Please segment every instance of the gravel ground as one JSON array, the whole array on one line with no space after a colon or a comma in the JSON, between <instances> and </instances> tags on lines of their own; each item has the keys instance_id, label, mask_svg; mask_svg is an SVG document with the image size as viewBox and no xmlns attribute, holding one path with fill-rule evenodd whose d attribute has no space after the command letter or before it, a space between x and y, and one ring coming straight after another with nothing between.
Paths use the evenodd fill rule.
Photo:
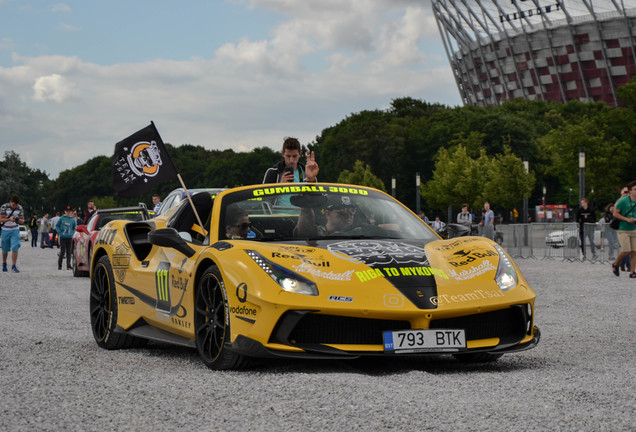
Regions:
<instances>
[{"instance_id":1,"label":"gravel ground","mask_svg":"<svg viewBox=\"0 0 636 432\"><path fill-rule=\"evenodd\" d=\"M23 242L19 262L20 274L0 273L0 429L11 431L58 430L81 431L126 430L157 431L206 429L227 430L354 430L494 430L633 431L636 423L636 280L613 276L608 265L525 259L516 261L538 295L536 321L542 332L542 339L537 349L505 356L494 364L464 365L448 357L359 360L355 361L291 361L268 363L246 372L217 372L206 369L193 350L163 346L119 351L100 350L92 338L88 315L89 280L56 269L57 249L33 249Z\"/></svg>"}]
</instances>

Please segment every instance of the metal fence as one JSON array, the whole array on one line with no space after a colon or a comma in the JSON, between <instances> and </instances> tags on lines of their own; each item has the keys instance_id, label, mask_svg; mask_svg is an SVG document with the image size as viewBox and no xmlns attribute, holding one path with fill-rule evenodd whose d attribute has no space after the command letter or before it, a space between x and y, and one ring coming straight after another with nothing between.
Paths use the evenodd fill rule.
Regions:
<instances>
[{"instance_id":1,"label":"metal fence","mask_svg":"<svg viewBox=\"0 0 636 432\"><path fill-rule=\"evenodd\" d=\"M613 261L620 251L616 231L612 230L607 224L585 224L583 236L580 235L579 225L575 223L533 223L527 224L498 225L496 229L497 235L496 239L512 257L544 259L558 259L566 261L586 261L602 263L607 263ZM586 248L583 254L582 242Z\"/></svg>"}]
</instances>

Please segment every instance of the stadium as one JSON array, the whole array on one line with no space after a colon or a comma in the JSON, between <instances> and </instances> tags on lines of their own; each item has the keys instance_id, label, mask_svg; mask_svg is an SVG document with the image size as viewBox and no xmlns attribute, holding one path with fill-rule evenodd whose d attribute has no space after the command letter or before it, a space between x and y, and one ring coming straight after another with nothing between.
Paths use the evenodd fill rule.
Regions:
<instances>
[{"instance_id":1,"label":"stadium","mask_svg":"<svg viewBox=\"0 0 636 432\"><path fill-rule=\"evenodd\" d=\"M432 0L433 12L464 104L484 106L496 105L516 98L561 101L577 100L586 102L601 101L611 106L617 106L616 90L636 75L636 0Z\"/></svg>"}]
</instances>

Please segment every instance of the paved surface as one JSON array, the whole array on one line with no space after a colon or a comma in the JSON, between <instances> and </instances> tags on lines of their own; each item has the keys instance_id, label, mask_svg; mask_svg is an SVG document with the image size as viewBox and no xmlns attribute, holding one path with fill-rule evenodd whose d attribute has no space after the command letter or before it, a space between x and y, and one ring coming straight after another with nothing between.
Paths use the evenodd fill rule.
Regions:
<instances>
[{"instance_id":1,"label":"paved surface","mask_svg":"<svg viewBox=\"0 0 636 432\"><path fill-rule=\"evenodd\" d=\"M88 313L89 279L72 277L71 272L56 270L57 249L33 249L23 243L19 262L20 274L0 273L0 430L15 431L65 430L80 431L127 430L153 431L190 430L364 430L480 430L520 430L609 431L634 430L636 419L636 280L613 277L607 265L547 260L518 260L523 272L538 293L536 318L543 335L538 349L505 356L493 364L465 365L447 357L343 362L293 362L271 363L246 372L212 372L201 364L194 350L159 346L143 349L108 351L98 348L91 334Z\"/></svg>"}]
</instances>

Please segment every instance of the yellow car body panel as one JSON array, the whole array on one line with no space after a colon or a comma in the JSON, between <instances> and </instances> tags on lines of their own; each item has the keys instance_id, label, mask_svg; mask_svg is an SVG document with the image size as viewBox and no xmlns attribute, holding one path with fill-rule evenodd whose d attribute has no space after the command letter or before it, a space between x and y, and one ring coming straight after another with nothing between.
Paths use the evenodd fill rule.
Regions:
<instances>
[{"instance_id":1,"label":"yellow car body panel","mask_svg":"<svg viewBox=\"0 0 636 432\"><path fill-rule=\"evenodd\" d=\"M91 273L100 258L107 256L113 271L117 296L117 330L133 334L141 325L157 329L156 339L167 333L195 346L197 342L195 317L196 295L201 274L212 265L219 269L226 298L226 318L231 332L225 346L249 356L297 354L319 357L322 349L335 355L394 354L382 341L380 333L388 331L430 329L432 323L454 319L480 322L482 315L490 323L502 318L513 320L523 319L514 341L501 348L502 353L536 346L539 334L534 325L534 306L535 294L514 263L495 242L481 237L465 237L443 240L401 204L379 191L352 185L313 184L285 190L278 185L260 185L226 190L218 194L204 224L205 240L187 240L197 235L198 229L185 234L187 244L194 252L191 256L175 248L151 244L148 234L174 227L178 232L186 231L189 225L178 227L190 204L186 199L178 206L150 221L132 223L113 221L101 230L95 244ZM394 211L397 207L424 238L392 237L302 239L290 238L265 242L265 237L300 217L298 211L277 211L268 199L286 192L293 194L333 195L359 201L358 212L363 211L367 195L381 201ZM236 200L236 196L247 197L237 203L246 203L252 221L263 227L262 239L224 239L225 200ZM301 331L292 327L309 315L319 326L329 322L341 332L364 332L366 321L379 327L378 336L328 336L324 342L312 340L322 337L318 328L314 336L311 325ZM316 295L291 292L265 270L265 265L286 271L306 284L315 287ZM460 352L498 347L502 337L487 335L488 330L480 330L478 338L468 339ZM516 278L510 288L502 288L496 281L503 259L508 272ZM247 340L260 348L252 353L243 343ZM295 340L309 332L311 343ZM511 308L520 316L511 317Z\"/></svg>"}]
</instances>

